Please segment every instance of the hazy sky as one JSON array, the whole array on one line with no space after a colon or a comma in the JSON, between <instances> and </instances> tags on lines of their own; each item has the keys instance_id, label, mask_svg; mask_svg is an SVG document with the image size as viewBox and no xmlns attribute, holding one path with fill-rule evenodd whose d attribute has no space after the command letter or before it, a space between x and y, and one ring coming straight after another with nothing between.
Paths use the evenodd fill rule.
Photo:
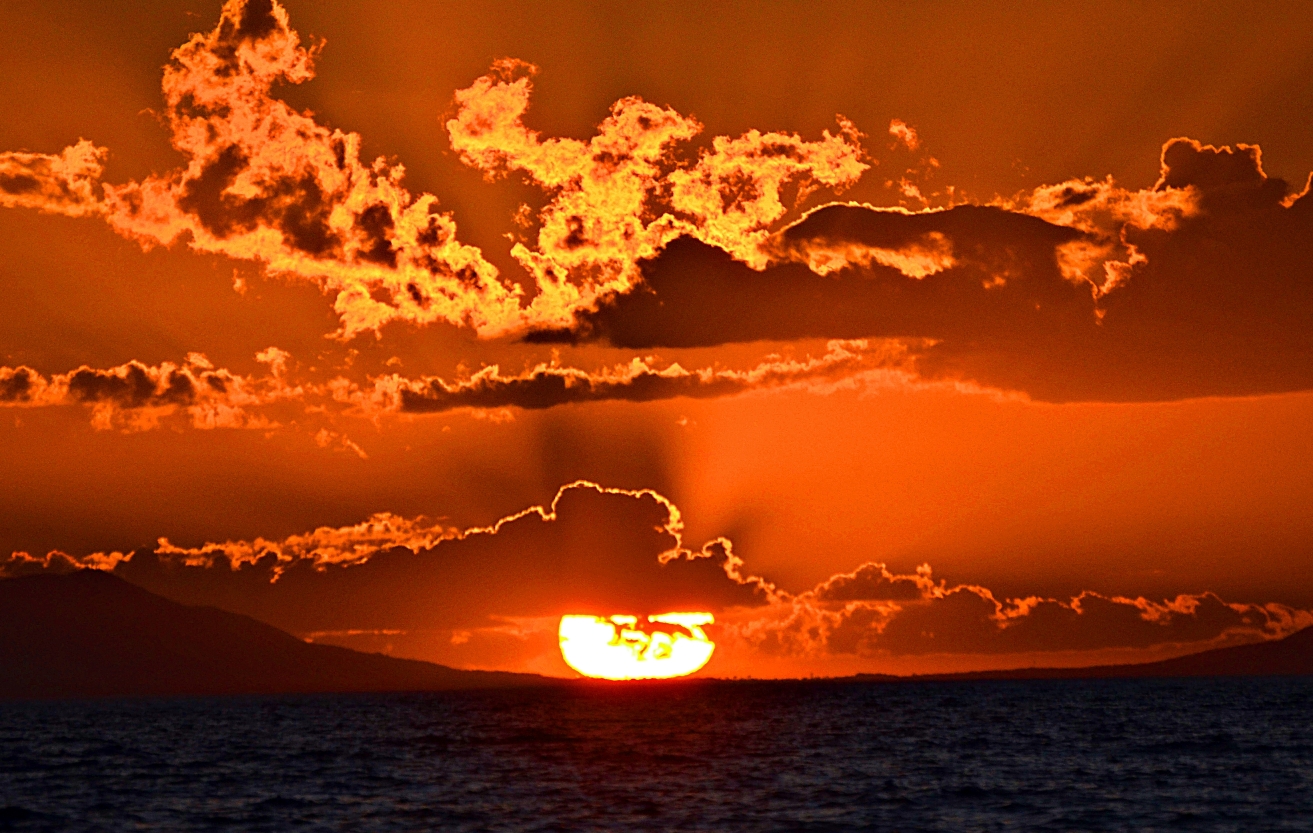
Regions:
<instances>
[{"instance_id":1,"label":"hazy sky","mask_svg":"<svg viewBox=\"0 0 1313 833\"><path fill-rule=\"evenodd\" d=\"M895 672L1148 658L1313 624L1313 274L1313 121L1313 8L1288 4L657 3L149 2L120 7L67 0L0 7L0 283L0 546L9 574L90 563L180 600L245 612L311 639L472 667L563 673L554 624L563 613L714 611L712 675Z\"/></svg>"}]
</instances>

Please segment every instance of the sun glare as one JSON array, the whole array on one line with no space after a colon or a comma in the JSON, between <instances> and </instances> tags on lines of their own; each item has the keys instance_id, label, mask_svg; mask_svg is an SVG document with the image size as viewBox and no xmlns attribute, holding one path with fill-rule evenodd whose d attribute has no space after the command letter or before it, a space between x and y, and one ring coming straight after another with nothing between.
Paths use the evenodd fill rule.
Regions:
<instances>
[{"instance_id":1,"label":"sun glare","mask_svg":"<svg viewBox=\"0 0 1313 833\"><path fill-rule=\"evenodd\" d=\"M716 647L700 626L715 622L711 613L683 612L648 616L646 623L639 624L638 617L630 615L597 616L591 615L564 615L560 622L559 637L562 656L568 665L585 676L613 680L658 679L686 676L704 667Z\"/></svg>"}]
</instances>

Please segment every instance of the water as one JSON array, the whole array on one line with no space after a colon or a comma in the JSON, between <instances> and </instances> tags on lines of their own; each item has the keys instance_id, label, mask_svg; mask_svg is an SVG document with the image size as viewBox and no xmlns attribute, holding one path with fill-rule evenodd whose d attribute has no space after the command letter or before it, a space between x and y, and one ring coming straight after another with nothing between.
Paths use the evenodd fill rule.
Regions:
<instances>
[{"instance_id":1,"label":"water","mask_svg":"<svg viewBox=\"0 0 1313 833\"><path fill-rule=\"evenodd\" d=\"M898 684L748 683L573 687L554 690L385 695L145 700L0 705L0 830L467 831L818 831L1171 830L1220 831L1313 830L1313 678L1286 679L1003 682Z\"/></svg>"}]
</instances>

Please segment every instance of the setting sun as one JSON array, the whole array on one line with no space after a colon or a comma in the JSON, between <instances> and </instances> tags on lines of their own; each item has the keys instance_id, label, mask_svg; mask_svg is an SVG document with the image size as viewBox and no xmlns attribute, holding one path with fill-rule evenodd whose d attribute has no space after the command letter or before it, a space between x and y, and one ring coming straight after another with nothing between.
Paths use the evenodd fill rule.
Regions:
<instances>
[{"instance_id":1,"label":"setting sun","mask_svg":"<svg viewBox=\"0 0 1313 833\"><path fill-rule=\"evenodd\" d=\"M700 626L715 622L711 613L684 612L648 616L646 625L640 625L638 617L630 615L614 615L608 618L590 615L566 615L561 618L559 633L562 656L571 667L585 676L613 680L654 679L686 676L702 668L709 661L715 646Z\"/></svg>"}]
</instances>

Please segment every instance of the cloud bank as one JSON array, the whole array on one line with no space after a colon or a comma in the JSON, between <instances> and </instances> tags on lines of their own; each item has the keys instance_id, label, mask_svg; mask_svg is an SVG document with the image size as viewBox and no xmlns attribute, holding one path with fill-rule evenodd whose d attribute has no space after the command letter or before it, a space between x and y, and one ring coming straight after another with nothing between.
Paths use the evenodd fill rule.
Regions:
<instances>
[{"instance_id":1,"label":"cloud bank","mask_svg":"<svg viewBox=\"0 0 1313 833\"><path fill-rule=\"evenodd\" d=\"M761 390L785 388L825 393L837 385L854 384L863 374L882 373L892 378L907 378L899 366L905 362L906 348L896 343L873 345L864 340L833 340L823 356L800 358L769 357L754 367L743 370L709 368L685 369L676 362L661 368L637 358L629 363L593 372L543 363L518 375L503 375L497 365L488 366L465 379L450 382L434 377L410 379L395 375L375 379L372 391L354 395L361 401L403 413L436 413L462 408L490 409L508 407L540 409L562 405L603 401L643 402L675 398L714 398Z\"/></svg>"},{"instance_id":2,"label":"cloud bank","mask_svg":"<svg viewBox=\"0 0 1313 833\"><path fill-rule=\"evenodd\" d=\"M321 382L300 375L286 352L272 346L255 357L269 369L262 375L244 375L213 366L202 353L190 353L184 362L149 365L134 360L105 370L84 366L66 373L46 376L27 366L0 367L0 408L89 407L92 426L98 430L141 431L159 428L164 419L182 415L193 429L277 429L284 412L377 419L389 415L415 415L513 408L531 410L608 401L646 402L677 398L715 398L757 391L785 389L825 394L842 387L881 383L908 384L913 381L906 366L907 350L901 343L833 340L823 355L792 358L773 355L743 370L712 367L686 369L676 362L660 366L651 357L593 371L545 362L516 374L503 374L498 364L450 381L436 375L413 378L389 373L358 383L340 375ZM359 447L324 427L314 436L321 446L336 444L366 457Z\"/></svg>"},{"instance_id":3,"label":"cloud bank","mask_svg":"<svg viewBox=\"0 0 1313 833\"><path fill-rule=\"evenodd\" d=\"M999 598L987 587L936 580L928 564L904 575L872 561L801 592L790 592L754 572L725 537L695 547L685 542L683 517L675 504L652 489L628 490L579 481L562 486L549 504L528 507L485 526L460 528L432 518L377 514L356 525L323 528L287 537L179 545L162 538L152 553L96 554L82 560L83 565L110 570L157 592L194 604L212 604L250 614L299 633L329 634L438 631L455 636L504 627L510 621L548 619L568 613L658 612L684 609L713 611L720 623L716 637L745 664L766 668L778 660L863 660L875 671L882 659L946 654L987 656L1209 645L1226 641L1279 637L1313 623L1313 612L1276 604L1231 603L1208 591L1159 600L1084 591L1070 598ZM7 569L30 572L40 559L15 553ZM67 568L78 560L52 552L46 567Z\"/></svg>"},{"instance_id":4,"label":"cloud bank","mask_svg":"<svg viewBox=\"0 0 1313 833\"><path fill-rule=\"evenodd\" d=\"M526 280L500 275L478 248L459 242L455 221L431 194L412 194L403 185L404 168L385 159L361 161L359 135L330 128L274 97L275 86L311 80L318 46L305 46L275 0L227 0L217 26L176 49L163 75L167 125L185 167L118 186L100 182L105 149L85 140L56 154L0 152L0 205L104 218L121 233L149 245L185 242L194 249L262 263L273 273L313 282L334 299L342 339L374 331L393 321L470 327L482 337L525 336L531 341L602 342L635 349L805 338L921 339L914 368L927 379L959 379L1052 401L1146 401L1283 392L1313 388L1313 295L1303 267L1313 255L1313 197L1265 174L1258 146L1216 147L1180 137L1163 145L1159 182L1138 191L1105 179L1076 179L989 202L922 211L834 203L780 228L790 208L821 187L841 192L871 167L856 127L843 118L819 139L754 130L691 147L703 127L696 119L636 97L620 99L589 140L543 136L525 124L536 67L506 58L456 95L447 131L458 158L490 177L520 175L546 193L544 208L522 218L531 232L510 251ZM889 126L890 148L910 152L922 146L914 128L896 119Z\"/></svg>"},{"instance_id":5,"label":"cloud bank","mask_svg":"<svg viewBox=\"0 0 1313 833\"><path fill-rule=\"evenodd\" d=\"M853 183L865 168L855 126L841 119L839 132L810 143L793 134L750 132L737 138L720 137L691 164L683 164L673 148L701 131L697 121L633 97L620 100L592 140L543 139L519 120L528 106L530 65L506 60L456 95L457 115L448 124L453 147L464 161L491 174L520 170L552 195L539 217L537 249L519 245L511 252L532 277L533 297L487 262L479 248L458 242L456 223L431 194L412 194L403 186L404 168L385 159L360 160L360 135L327 127L274 97L274 87L313 79L316 47L305 47L277 0L227 0L215 29L195 34L172 54L162 82L171 142L188 162L183 168L120 185L100 183L105 149L85 140L59 154L0 153L0 204L79 216L101 215L119 232L147 246L185 241L194 250L262 263L272 273L313 282L333 297L343 339L378 330L390 321L468 326L486 338L569 322L574 312L633 284L637 263L681 234L691 234L755 262L766 227L785 214L780 191L792 182L802 195L822 186L841 188Z\"/></svg>"},{"instance_id":6,"label":"cloud bank","mask_svg":"<svg viewBox=\"0 0 1313 833\"><path fill-rule=\"evenodd\" d=\"M1161 180L1149 191L1124 191L1110 181L1083 180L1045 187L998 206L965 205L917 213L838 203L818 208L770 239L776 262L759 272L693 239L679 240L642 264L643 284L578 315L570 328L538 331L532 341L600 341L623 347L702 346L767 339L897 337L925 339L931 345L915 352L915 369L927 378L964 379L1050 401L1149 401L1220 395L1251 395L1313 388L1313 288L1303 267L1313 256L1313 198L1265 175L1257 147L1217 148L1178 138L1163 147Z\"/></svg>"}]
</instances>

